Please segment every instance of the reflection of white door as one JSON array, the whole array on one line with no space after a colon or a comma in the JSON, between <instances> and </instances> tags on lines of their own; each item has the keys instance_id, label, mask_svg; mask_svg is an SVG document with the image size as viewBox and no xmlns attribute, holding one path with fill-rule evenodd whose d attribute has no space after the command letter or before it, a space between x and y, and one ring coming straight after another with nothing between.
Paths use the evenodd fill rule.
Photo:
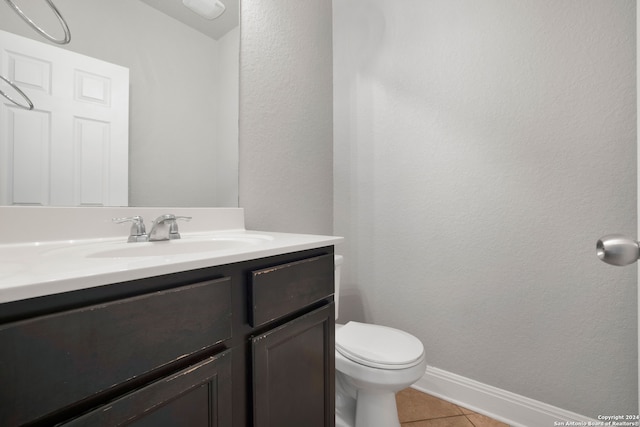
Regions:
<instances>
[{"instance_id":1,"label":"reflection of white door","mask_svg":"<svg viewBox=\"0 0 640 427\"><path fill-rule=\"evenodd\" d=\"M35 103L34 111L22 110L4 99L0 106L0 205L49 205L78 206L91 205L126 206L128 202L128 138L129 72L126 68L0 30L0 73L16 84Z\"/></svg>"}]
</instances>

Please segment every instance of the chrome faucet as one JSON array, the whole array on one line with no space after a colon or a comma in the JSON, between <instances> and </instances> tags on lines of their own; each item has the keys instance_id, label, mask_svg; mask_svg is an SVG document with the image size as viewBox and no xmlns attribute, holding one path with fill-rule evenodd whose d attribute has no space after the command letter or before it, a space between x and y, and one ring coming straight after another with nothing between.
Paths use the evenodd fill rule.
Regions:
<instances>
[{"instance_id":1,"label":"chrome faucet","mask_svg":"<svg viewBox=\"0 0 640 427\"><path fill-rule=\"evenodd\" d=\"M180 235L178 229L177 220L191 221L192 217L180 216L176 216L172 214L166 214L158 217L153 223L151 231L149 234L149 241L160 241L176 239L180 239Z\"/></svg>"},{"instance_id":2,"label":"chrome faucet","mask_svg":"<svg viewBox=\"0 0 640 427\"><path fill-rule=\"evenodd\" d=\"M128 242L145 242L149 240L145 227L143 218L140 216L132 216L134 217L114 218L111 220L116 223L132 222Z\"/></svg>"}]
</instances>

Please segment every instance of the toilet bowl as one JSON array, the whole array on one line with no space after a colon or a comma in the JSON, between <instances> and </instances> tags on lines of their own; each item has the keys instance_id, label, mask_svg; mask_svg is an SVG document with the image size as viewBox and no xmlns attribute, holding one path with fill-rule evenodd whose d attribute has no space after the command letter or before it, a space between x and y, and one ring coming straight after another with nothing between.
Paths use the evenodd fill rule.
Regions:
<instances>
[{"instance_id":1,"label":"toilet bowl","mask_svg":"<svg viewBox=\"0 0 640 427\"><path fill-rule=\"evenodd\" d=\"M335 358L336 374L336 427L399 427L395 393L411 385L424 375L426 367L423 344L415 337L403 331L384 326L354 322L349 322L344 325L336 324L335 338L336 346ZM336 319L339 305L340 268L343 260L341 256L335 256L335 273Z\"/></svg>"}]
</instances>

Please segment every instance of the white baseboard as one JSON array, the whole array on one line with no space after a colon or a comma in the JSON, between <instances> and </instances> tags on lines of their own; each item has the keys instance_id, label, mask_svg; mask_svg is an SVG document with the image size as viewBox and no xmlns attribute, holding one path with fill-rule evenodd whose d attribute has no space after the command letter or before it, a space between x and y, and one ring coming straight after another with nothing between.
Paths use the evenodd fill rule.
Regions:
<instances>
[{"instance_id":1,"label":"white baseboard","mask_svg":"<svg viewBox=\"0 0 640 427\"><path fill-rule=\"evenodd\" d=\"M440 369L428 366L424 376L412 386L416 389L508 424L513 427L535 427L585 425L597 425L597 420L590 418L544 403L466 378Z\"/></svg>"}]
</instances>

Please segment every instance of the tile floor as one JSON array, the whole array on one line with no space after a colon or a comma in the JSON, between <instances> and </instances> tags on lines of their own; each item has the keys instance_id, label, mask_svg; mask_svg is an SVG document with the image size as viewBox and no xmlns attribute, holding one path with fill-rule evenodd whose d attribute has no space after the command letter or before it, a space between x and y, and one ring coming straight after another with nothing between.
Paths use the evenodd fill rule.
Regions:
<instances>
[{"instance_id":1,"label":"tile floor","mask_svg":"<svg viewBox=\"0 0 640 427\"><path fill-rule=\"evenodd\" d=\"M503 423L427 394L422 393L412 388L408 388L401 391L396 395L399 417L402 427L508 427L508 425Z\"/></svg>"}]
</instances>

